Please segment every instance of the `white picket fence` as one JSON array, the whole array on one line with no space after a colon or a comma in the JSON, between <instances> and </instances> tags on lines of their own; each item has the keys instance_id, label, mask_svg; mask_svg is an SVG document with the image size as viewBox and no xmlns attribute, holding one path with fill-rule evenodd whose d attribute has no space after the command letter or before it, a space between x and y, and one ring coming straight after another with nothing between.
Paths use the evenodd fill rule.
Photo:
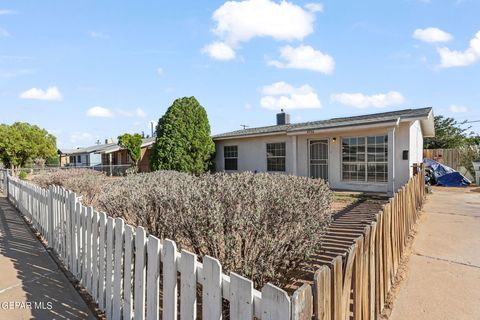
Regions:
<instances>
[{"instance_id":1,"label":"white picket fence","mask_svg":"<svg viewBox=\"0 0 480 320\"><path fill-rule=\"evenodd\" d=\"M108 319L155 319L172 320L177 319L188 320L197 319L197 303L201 308L201 318L208 320L222 319L223 298L229 302L230 319L235 320L255 319L276 320L305 319L301 316L303 303L300 296L295 294L290 298L286 292L270 284L265 285L260 291L254 289L252 281L234 273L227 275L223 273L221 264L215 258L207 256L203 257L203 263L199 261L196 255L187 251L178 252L175 242L167 239L163 240L147 234L144 228L140 227L135 228L125 223L123 219L109 217L91 207L85 207L79 201L79 197L74 193L57 186L44 189L8 175L4 190L8 190L9 199L45 239L50 247L66 267L79 281L106 314ZM197 290L201 285L201 301L197 301Z\"/></svg>"}]
</instances>

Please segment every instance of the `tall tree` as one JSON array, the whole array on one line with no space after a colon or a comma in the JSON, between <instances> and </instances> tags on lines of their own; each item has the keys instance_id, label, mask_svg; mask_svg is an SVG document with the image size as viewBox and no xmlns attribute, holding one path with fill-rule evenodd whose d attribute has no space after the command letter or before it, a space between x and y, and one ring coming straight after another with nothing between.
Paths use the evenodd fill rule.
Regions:
<instances>
[{"instance_id":1,"label":"tall tree","mask_svg":"<svg viewBox=\"0 0 480 320\"><path fill-rule=\"evenodd\" d=\"M440 115L434 117L435 133L435 137L425 139L425 149L442 149L455 148L459 147L463 145L467 142L467 131L469 128L464 129L460 127L461 123L459 123L452 118L446 117Z\"/></svg>"},{"instance_id":2,"label":"tall tree","mask_svg":"<svg viewBox=\"0 0 480 320\"><path fill-rule=\"evenodd\" d=\"M4 165L9 168L15 169L22 167L35 160L44 160L56 156L57 149L56 146L56 138L45 130L35 125L21 122L17 122L11 125L0 124L0 157Z\"/></svg>"},{"instance_id":3,"label":"tall tree","mask_svg":"<svg viewBox=\"0 0 480 320\"><path fill-rule=\"evenodd\" d=\"M135 167L135 169L138 165L138 161L140 160L141 154L142 136L139 134L132 134L126 133L118 137L118 143L119 145L127 150L127 152L134 163Z\"/></svg>"},{"instance_id":4,"label":"tall tree","mask_svg":"<svg viewBox=\"0 0 480 320\"><path fill-rule=\"evenodd\" d=\"M150 165L152 170L173 170L198 174L206 171L210 168L213 154L215 150L215 146L210 134L210 127L206 111L194 97L177 98L167 111L159 120L156 130L156 140L150 158Z\"/></svg>"}]
</instances>

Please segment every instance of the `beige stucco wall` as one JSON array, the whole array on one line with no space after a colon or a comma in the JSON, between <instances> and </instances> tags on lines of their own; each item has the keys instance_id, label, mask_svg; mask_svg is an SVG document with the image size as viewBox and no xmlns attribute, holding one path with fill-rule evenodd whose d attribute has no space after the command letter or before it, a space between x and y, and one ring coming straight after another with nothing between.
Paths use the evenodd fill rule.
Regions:
<instances>
[{"instance_id":1,"label":"beige stucco wall","mask_svg":"<svg viewBox=\"0 0 480 320\"><path fill-rule=\"evenodd\" d=\"M294 136L283 134L272 136L261 136L246 138L222 140L216 140L216 167L219 172L224 170L223 146L238 145L238 171L250 171L265 172L267 167L266 152L266 144L270 142L286 142L286 173L302 176L309 176L309 140L328 139L329 143L329 154L328 169L329 183L332 188L376 192L387 192L387 183L355 182L341 180L341 137L381 135L387 135L392 128L384 126L366 130L349 130L325 133L311 134L302 134ZM411 164L421 161L421 155L423 151L423 138L419 122L403 122L395 127L394 151L395 169L394 183L393 187L395 191L405 184L411 175ZM402 156L403 150L409 150L409 160L403 160ZM294 159L296 155L296 169Z\"/></svg>"}]
</instances>

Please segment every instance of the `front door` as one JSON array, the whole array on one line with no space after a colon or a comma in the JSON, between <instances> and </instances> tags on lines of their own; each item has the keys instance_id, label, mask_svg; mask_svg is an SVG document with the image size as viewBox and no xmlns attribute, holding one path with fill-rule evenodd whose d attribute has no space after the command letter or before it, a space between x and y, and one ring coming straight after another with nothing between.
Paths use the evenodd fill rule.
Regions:
<instances>
[{"instance_id":1,"label":"front door","mask_svg":"<svg viewBox=\"0 0 480 320\"><path fill-rule=\"evenodd\" d=\"M328 180L328 142L327 138L322 140L311 140L309 144L310 178L320 178L326 181Z\"/></svg>"}]
</instances>

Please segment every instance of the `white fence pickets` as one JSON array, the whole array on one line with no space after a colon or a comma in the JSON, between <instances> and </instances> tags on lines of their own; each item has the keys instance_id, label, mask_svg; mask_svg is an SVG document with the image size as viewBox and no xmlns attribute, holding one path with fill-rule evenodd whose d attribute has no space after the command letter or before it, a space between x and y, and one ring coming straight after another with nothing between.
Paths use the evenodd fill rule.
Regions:
<instances>
[{"instance_id":1,"label":"white fence pickets","mask_svg":"<svg viewBox=\"0 0 480 320\"><path fill-rule=\"evenodd\" d=\"M113 297L112 295L113 265L113 255L114 227L115 229L114 220L112 217L107 217L106 247L106 269L105 276L106 274L105 289L105 297L106 301L105 305L105 309L107 316L107 318L112 319L112 301Z\"/></svg>"},{"instance_id":2,"label":"white fence pickets","mask_svg":"<svg viewBox=\"0 0 480 320\"><path fill-rule=\"evenodd\" d=\"M177 320L177 250L175 242L171 240L165 239L163 245L163 253L162 251L163 264L163 320Z\"/></svg>"},{"instance_id":3,"label":"white fence pickets","mask_svg":"<svg viewBox=\"0 0 480 320\"><path fill-rule=\"evenodd\" d=\"M252 281L233 273L229 276L222 273L222 266L217 259L207 256L203 257L203 263L199 262L196 255L184 250L178 252L175 242L167 239L161 240L147 233L143 227L135 228L127 224L120 218L115 219L82 204L78 195L61 187L55 186L44 189L11 176L0 170L0 187L7 192L9 199L19 210L48 243L48 247L55 252L68 270L75 276L107 315L107 319L142 320L148 319L177 320L197 320L197 303L202 304L202 319L222 320L223 299L230 301L230 316L231 320L252 319L291 320L291 304L289 296L282 290L270 284L265 285L261 292L254 289ZM202 298L196 295L201 284L202 290Z\"/></svg>"},{"instance_id":4,"label":"white fence pickets","mask_svg":"<svg viewBox=\"0 0 480 320\"><path fill-rule=\"evenodd\" d=\"M115 231L114 254L114 267L113 306L113 319L121 319L122 312L123 274L123 266L124 230L124 221L120 218L115 218Z\"/></svg>"},{"instance_id":5,"label":"white fence pickets","mask_svg":"<svg viewBox=\"0 0 480 320\"><path fill-rule=\"evenodd\" d=\"M145 320L146 287L146 249L147 239L146 232L143 227L139 227L136 229L135 244L135 256L134 279L134 320Z\"/></svg>"},{"instance_id":6,"label":"white fence pickets","mask_svg":"<svg viewBox=\"0 0 480 320\"><path fill-rule=\"evenodd\" d=\"M147 293L147 301L146 320L159 320L159 296L160 274L160 260L161 248L160 239L150 235L147 242L147 287L146 285Z\"/></svg>"},{"instance_id":7,"label":"white fence pickets","mask_svg":"<svg viewBox=\"0 0 480 320\"><path fill-rule=\"evenodd\" d=\"M129 225L125 225L125 231L124 264L124 272L123 277L124 281L123 294L123 320L131 320L133 316L133 287L134 253L134 243L135 239L134 228Z\"/></svg>"},{"instance_id":8,"label":"white fence pickets","mask_svg":"<svg viewBox=\"0 0 480 320\"><path fill-rule=\"evenodd\" d=\"M181 320L195 320L197 316L197 264L198 264L196 255L187 251L182 250L181 257L179 265L180 277L180 302L181 300L180 309L180 316Z\"/></svg>"},{"instance_id":9,"label":"white fence pickets","mask_svg":"<svg viewBox=\"0 0 480 320\"><path fill-rule=\"evenodd\" d=\"M222 271L220 263L215 259L206 255L203 260L202 279L203 293L202 302L204 303L202 306L202 318L205 319L218 320L222 319Z\"/></svg>"}]
</instances>

